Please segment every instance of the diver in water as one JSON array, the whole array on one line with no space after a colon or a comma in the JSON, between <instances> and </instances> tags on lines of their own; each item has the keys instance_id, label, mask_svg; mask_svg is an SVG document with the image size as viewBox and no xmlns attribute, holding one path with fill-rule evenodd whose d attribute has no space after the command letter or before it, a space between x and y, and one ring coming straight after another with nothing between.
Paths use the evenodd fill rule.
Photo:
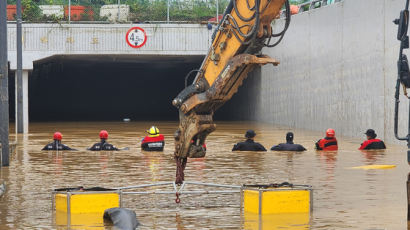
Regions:
<instances>
[{"instance_id":1,"label":"diver in water","mask_svg":"<svg viewBox=\"0 0 410 230\"><path fill-rule=\"evenodd\" d=\"M101 130L99 134L100 139L101 141L97 143L96 143L91 147L86 150L97 151L118 151L119 149L112 145L107 142L108 136L108 132L105 130Z\"/></svg>"},{"instance_id":2,"label":"diver in water","mask_svg":"<svg viewBox=\"0 0 410 230\"><path fill-rule=\"evenodd\" d=\"M377 135L373 129L368 129L365 134L366 134L367 138L367 140L362 143L359 149L360 150L379 149L386 149L386 147L383 141L379 139L376 139Z\"/></svg>"},{"instance_id":3,"label":"diver in water","mask_svg":"<svg viewBox=\"0 0 410 230\"><path fill-rule=\"evenodd\" d=\"M159 129L155 126L152 126L149 130L145 131L148 133L148 136L147 136L142 139L141 146L142 150L147 151L163 151L165 143L164 140L164 135L160 134L160 133Z\"/></svg>"},{"instance_id":4,"label":"diver in water","mask_svg":"<svg viewBox=\"0 0 410 230\"><path fill-rule=\"evenodd\" d=\"M246 141L235 144L232 150L233 151L267 151L264 147L264 146L257 142L254 142L254 138L256 135L257 134L253 131L255 130L248 130L245 135L246 139L247 137Z\"/></svg>"},{"instance_id":5,"label":"diver in water","mask_svg":"<svg viewBox=\"0 0 410 230\"><path fill-rule=\"evenodd\" d=\"M293 140L294 136L295 135L291 132L288 132L286 135L286 143L281 143L272 147L271 150L276 151L304 151L306 150L302 145L298 144L294 144Z\"/></svg>"},{"instance_id":6,"label":"diver in water","mask_svg":"<svg viewBox=\"0 0 410 230\"><path fill-rule=\"evenodd\" d=\"M42 150L76 150L74 149L73 149L64 144L61 143L62 138L62 134L59 132L55 132L53 136L53 142L46 145Z\"/></svg>"},{"instance_id":7,"label":"diver in water","mask_svg":"<svg viewBox=\"0 0 410 230\"><path fill-rule=\"evenodd\" d=\"M338 150L338 145L337 140L335 137L335 131L332 129L327 129L326 133L326 137L317 141L315 145L317 150L323 150L327 151Z\"/></svg>"}]
</instances>

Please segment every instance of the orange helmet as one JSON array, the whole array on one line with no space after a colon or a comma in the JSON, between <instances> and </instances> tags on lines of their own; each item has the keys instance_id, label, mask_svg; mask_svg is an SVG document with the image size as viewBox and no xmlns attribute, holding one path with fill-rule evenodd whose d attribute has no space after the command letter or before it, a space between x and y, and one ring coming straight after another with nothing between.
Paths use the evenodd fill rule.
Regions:
<instances>
[{"instance_id":1,"label":"orange helmet","mask_svg":"<svg viewBox=\"0 0 410 230\"><path fill-rule=\"evenodd\" d=\"M335 136L335 132L334 129L327 129L326 132L326 137L333 138Z\"/></svg>"},{"instance_id":2,"label":"orange helmet","mask_svg":"<svg viewBox=\"0 0 410 230\"><path fill-rule=\"evenodd\" d=\"M101 130L99 134L100 139L107 139L108 137L108 132L105 130Z\"/></svg>"},{"instance_id":3,"label":"orange helmet","mask_svg":"<svg viewBox=\"0 0 410 230\"><path fill-rule=\"evenodd\" d=\"M53 136L53 139L56 140L62 140L62 134L59 132L55 132Z\"/></svg>"}]
</instances>

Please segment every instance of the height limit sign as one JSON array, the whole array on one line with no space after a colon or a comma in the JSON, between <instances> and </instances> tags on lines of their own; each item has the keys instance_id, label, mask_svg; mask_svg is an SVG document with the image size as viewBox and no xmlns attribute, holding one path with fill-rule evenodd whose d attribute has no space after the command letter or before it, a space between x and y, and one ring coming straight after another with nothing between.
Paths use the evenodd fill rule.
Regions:
<instances>
[{"instance_id":1,"label":"height limit sign","mask_svg":"<svg viewBox=\"0 0 410 230\"><path fill-rule=\"evenodd\" d=\"M147 41L147 37L145 32L142 28L138 27L132 27L132 28L128 30L126 36L126 40L127 44L133 48L139 48L145 45L146 41Z\"/></svg>"}]
</instances>

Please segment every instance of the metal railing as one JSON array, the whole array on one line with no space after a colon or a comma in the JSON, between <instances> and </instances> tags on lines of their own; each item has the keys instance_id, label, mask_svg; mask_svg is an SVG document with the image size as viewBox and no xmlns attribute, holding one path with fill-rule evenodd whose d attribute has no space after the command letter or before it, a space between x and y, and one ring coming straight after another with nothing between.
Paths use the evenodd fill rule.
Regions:
<instances>
[{"instance_id":1,"label":"metal railing","mask_svg":"<svg viewBox=\"0 0 410 230\"><path fill-rule=\"evenodd\" d=\"M239 193L242 186L230 185L225 185L209 183L195 182L185 181L179 186L174 182L161 182L153 184L147 184L143 185L131 186L115 188L116 190L120 190L122 194L175 194L178 196L182 194L222 194ZM136 191L126 192L123 190L139 189L151 187L158 187L166 185L172 185L172 190L168 190L164 191L160 190L144 191ZM213 190L205 189L185 190L186 185L196 185L209 187L226 188L230 188L227 190Z\"/></svg>"},{"instance_id":2,"label":"metal railing","mask_svg":"<svg viewBox=\"0 0 410 230\"><path fill-rule=\"evenodd\" d=\"M310 1L303 3L299 5L298 5L300 10L298 11L301 12L308 11L312 9L320 8L320 7L332 4L337 2L341 2L343 0L310 0Z\"/></svg>"},{"instance_id":3,"label":"metal railing","mask_svg":"<svg viewBox=\"0 0 410 230\"><path fill-rule=\"evenodd\" d=\"M304 12L309 11L313 9L321 8L321 7L336 3L343 1L344 0L311 0L305 1L301 0L303 1L291 1L291 5L293 5L297 6L297 12L292 12L292 14L295 14ZM281 18L285 17L285 11L284 8L281 12Z\"/></svg>"},{"instance_id":4,"label":"metal railing","mask_svg":"<svg viewBox=\"0 0 410 230\"><path fill-rule=\"evenodd\" d=\"M212 21L217 23L219 19L218 15L222 14L230 0L127 0L103 0L99 1L87 0L27 0L23 2L23 21L32 23L39 22L83 23L92 22L119 23L168 22L203 22ZM7 19L10 21L15 21L16 15L16 0L7 0Z\"/></svg>"}]
</instances>

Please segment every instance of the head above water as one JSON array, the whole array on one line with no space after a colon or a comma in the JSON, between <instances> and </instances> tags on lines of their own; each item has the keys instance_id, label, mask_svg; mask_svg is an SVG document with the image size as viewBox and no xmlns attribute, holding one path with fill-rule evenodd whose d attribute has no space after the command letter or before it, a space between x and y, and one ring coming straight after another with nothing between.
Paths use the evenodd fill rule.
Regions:
<instances>
[{"instance_id":1,"label":"head above water","mask_svg":"<svg viewBox=\"0 0 410 230\"><path fill-rule=\"evenodd\" d=\"M159 129L155 126L152 126L149 130L145 131L151 136L158 136L160 133Z\"/></svg>"},{"instance_id":2,"label":"head above water","mask_svg":"<svg viewBox=\"0 0 410 230\"><path fill-rule=\"evenodd\" d=\"M327 129L326 132L326 137L331 138L335 137L335 130L333 129Z\"/></svg>"},{"instance_id":3,"label":"head above water","mask_svg":"<svg viewBox=\"0 0 410 230\"><path fill-rule=\"evenodd\" d=\"M53 135L53 139L56 140L61 141L62 139L62 134L59 132L55 132Z\"/></svg>"},{"instance_id":4,"label":"head above water","mask_svg":"<svg viewBox=\"0 0 410 230\"><path fill-rule=\"evenodd\" d=\"M254 130L247 130L245 134L245 137L249 139L252 138L253 138L257 135L256 134Z\"/></svg>"},{"instance_id":5,"label":"head above water","mask_svg":"<svg viewBox=\"0 0 410 230\"><path fill-rule=\"evenodd\" d=\"M369 129L363 134L366 134L368 138L369 139L373 139L377 137L377 133L376 135L375 130L371 129Z\"/></svg>"},{"instance_id":6,"label":"head above water","mask_svg":"<svg viewBox=\"0 0 410 230\"><path fill-rule=\"evenodd\" d=\"M105 130L101 130L99 134L100 139L108 139L108 132Z\"/></svg>"},{"instance_id":7,"label":"head above water","mask_svg":"<svg viewBox=\"0 0 410 230\"><path fill-rule=\"evenodd\" d=\"M288 132L286 135L286 141L289 142L293 142L294 134L292 132Z\"/></svg>"}]
</instances>

